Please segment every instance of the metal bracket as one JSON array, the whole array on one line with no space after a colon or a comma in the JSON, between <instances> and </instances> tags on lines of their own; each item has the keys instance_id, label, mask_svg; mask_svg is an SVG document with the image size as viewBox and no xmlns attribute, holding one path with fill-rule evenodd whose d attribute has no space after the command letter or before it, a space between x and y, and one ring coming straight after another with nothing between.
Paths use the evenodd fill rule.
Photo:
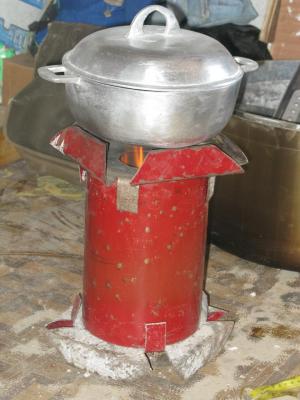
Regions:
<instances>
[{"instance_id":1,"label":"metal bracket","mask_svg":"<svg viewBox=\"0 0 300 400\"><path fill-rule=\"evenodd\" d=\"M209 202L212 197L214 193L214 192L216 177L214 176L210 177L208 179L207 198L206 196L207 202Z\"/></svg>"},{"instance_id":2,"label":"metal bracket","mask_svg":"<svg viewBox=\"0 0 300 400\"><path fill-rule=\"evenodd\" d=\"M153 352L161 352L165 350L166 342L166 322L160 322L156 323L151 323L145 324L145 351L146 353Z\"/></svg>"},{"instance_id":3,"label":"metal bracket","mask_svg":"<svg viewBox=\"0 0 300 400\"><path fill-rule=\"evenodd\" d=\"M125 211L137 214L138 212L139 186L132 186L130 183L130 179L118 177L117 182L117 209L120 211Z\"/></svg>"},{"instance_id":4,"label":"metal bracket","mask_svg":"<svg viewBox=\"0 0 300 400\"><path fill-rule=\"evenodd\" d=\"M87 171L79 165L79 175L80 183L85 183L87 180Z\"/></svg>"}]
</instances>

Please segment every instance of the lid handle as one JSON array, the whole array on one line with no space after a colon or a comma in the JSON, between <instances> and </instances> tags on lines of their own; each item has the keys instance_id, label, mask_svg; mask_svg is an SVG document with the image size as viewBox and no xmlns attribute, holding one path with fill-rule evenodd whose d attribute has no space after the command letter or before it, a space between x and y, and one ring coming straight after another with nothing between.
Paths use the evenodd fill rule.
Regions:
<instances>
[{"instance_id":1,"label":"lid handle","mask_svg":"<svg viewBox=\"0 0 300 400\"><path fill-rule=\"evenodd\" d=\"M133 38L141 35L144 33L143 30L144 23L147 17L152 13L156 11L160 13L165 17L166 21L166 26L164 31L164 35L168 35L175 31L180 29L179 24L173 12L165 7L160 6L156 5L152 5L145 8L140 11L134 18L131 24L130 29L128 36L129 38Z\"/></svg>"}]
</instances>

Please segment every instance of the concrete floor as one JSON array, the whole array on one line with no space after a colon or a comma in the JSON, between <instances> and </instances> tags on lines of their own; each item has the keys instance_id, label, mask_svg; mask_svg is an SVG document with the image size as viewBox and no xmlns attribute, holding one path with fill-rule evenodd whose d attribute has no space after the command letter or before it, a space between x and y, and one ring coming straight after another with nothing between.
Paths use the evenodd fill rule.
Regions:
<instances>
[{"instance_id":1,"label":"concrete floor","mask_svg":"<svg viewBox=\"0 0 300 400\"><path fill-rule=\"evenodd\" d=\"M213 305L228 310L231 318L236 321L233 333L226 345L224 352L198 372L190 381L183 383L162 379L156 371L149 371L148 377L128 383L108 381L67 364L49 338L45 324L55 319L70 306L74 295L81 290L83 239L83 193L75 187L50 177L38 178L27 170L22 160L0 171L0 400L30 400L34 399L51 400L69 399L78 400L107 399L116 400L178 400L227 400L241 399L242 389L277 382L300 373L300 273L269 268L240 259L212 246L210 253L206 287Z\"/></svg>"}]
</instances>

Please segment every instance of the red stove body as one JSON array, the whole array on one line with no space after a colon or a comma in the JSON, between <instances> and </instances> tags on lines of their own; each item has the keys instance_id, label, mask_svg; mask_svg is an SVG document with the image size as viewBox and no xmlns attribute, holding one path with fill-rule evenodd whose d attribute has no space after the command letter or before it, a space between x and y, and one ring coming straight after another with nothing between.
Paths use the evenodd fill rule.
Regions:
<instances>
[{"instance_id":1,"label":"red stove body","mask_svg":"<svg viewBox=\"0 0 300 400\"><path fill-rule=\"evenodd\" d=\"M99 338L118 345L137 347L144 347L146 351L162 351L166 345L182 340L195 332L198 328L200 313L206 238L209 191L209 176L243 172L238 162L213 145L194 146L189 148L155 150L149 151L140 169L130 168L119 161L120 154L107 154L107 145L76 127L70 127L58 134L52 141L53 146L78 161L87 183L84 274L83 305L83 318L86 329Z\"/></svg>"}]
</instances>

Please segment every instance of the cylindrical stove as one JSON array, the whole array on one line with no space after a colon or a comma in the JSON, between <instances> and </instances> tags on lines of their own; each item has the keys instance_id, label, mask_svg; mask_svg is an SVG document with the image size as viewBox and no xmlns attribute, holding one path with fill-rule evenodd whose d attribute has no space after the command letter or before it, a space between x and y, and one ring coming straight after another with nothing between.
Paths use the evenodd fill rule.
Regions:
<instances>
[{"instance_id":1,"label":"cylindrical stove","mask_svg":"<svg viewBox=\"0 0 300 400\"><path fill-rule=\"evenodd\" d=\"M110 343L132 347L143 347L146 352L163 351L166 345L180 341L192 335L199 327L207 226L208 204L213 191L214 177L218 175L242 173L241 166L246 160L242 152L224 137L220 136L213 142L185 148L167 149L145 149L139 146L125 147L115 143L107 144L77 126L72 126L58 133L51 142L54 147L77 161L80 166L81 178L86 181L86 213L83 297L83 320L86 329L96 336Z\"/></svg>"}]
</instances>

